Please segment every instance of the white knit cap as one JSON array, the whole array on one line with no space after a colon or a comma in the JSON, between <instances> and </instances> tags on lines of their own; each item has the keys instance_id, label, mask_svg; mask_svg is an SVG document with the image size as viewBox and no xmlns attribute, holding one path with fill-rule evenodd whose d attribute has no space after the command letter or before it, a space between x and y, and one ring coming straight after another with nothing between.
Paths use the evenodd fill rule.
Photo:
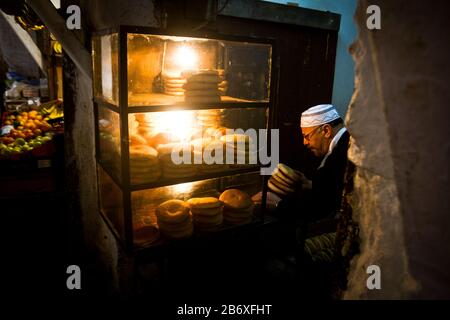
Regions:
<instances>
[{"instance_id":1,"label":"white knit cap","mask_svg":"<svg viewBox=\"0 0 450 320\"><path fill-rule=\"evenodd\" d=\"M310 108L303 112L301 116L301 122L300 127L312 127L317 126L328 123L341 117L339 116L337 111L333 105L329 104L320 104L322 105L317 105Z\"/></svg>"}]
</instances>

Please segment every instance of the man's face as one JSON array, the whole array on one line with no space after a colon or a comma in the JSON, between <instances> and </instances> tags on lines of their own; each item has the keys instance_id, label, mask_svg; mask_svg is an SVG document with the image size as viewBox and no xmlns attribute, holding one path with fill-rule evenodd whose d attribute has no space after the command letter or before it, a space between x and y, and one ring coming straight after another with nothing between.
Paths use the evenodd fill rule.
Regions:
<instances>
[{"instance_id":1,"label":"man's face","mask_svg":"<svg viewBox=\"0 0 450 320\"><path fill-rule=\"evenodd\" d=\"M303 142L306 147L317 157L321 157L325 155L328 151L329 145L331 141L331 125L324 125L313 127L301 128L303 138Z\"/></svg>"}]
</instances>

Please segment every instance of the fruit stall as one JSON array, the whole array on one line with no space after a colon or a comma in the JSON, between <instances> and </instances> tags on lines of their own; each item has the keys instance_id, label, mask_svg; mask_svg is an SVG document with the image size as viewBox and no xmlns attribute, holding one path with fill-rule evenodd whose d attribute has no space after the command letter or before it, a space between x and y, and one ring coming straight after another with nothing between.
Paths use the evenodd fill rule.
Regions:
<instances>
[{"instance_id":1,"label":"fruit stall","mask_svg":"<svg viewBox=\"0 0 450 320\"><path fill-rule=\"evenodd\" d=\"M54 159L62 157L63 151L62 145L64 122L62 101L54 100L34 106L23 105L15 109L3 112L1 122L0 151L0 178L4 182L1 188L2 195L41 191L49 191L56 187L53 180L54 167L58 161Z\"/></svg>"},{"instance_id":2,"label":"fruit stall","mask_svg":"<svg viewBox=\"0 0 450 320\"><path fill-rule=\"evenodd\" d=\"M64 152L63 145L64 119L62 85L62 53L61 46L36 15L29 10L18 11L6 5L1 10L6 10L8 14L15 16L14 33L10 37L23 37L25 41L32 41L36 49L33 53L28 52L29 55L34 55L32 61L42 61L33 63L28 60L20 59L20 54L6 57L2 63L3 67L0 73L1 88L0 105L0 197L10 197L57 190L58 180L64 167ZM22 3L19 8L27 8Z\"/></svg>"}]
</instances>

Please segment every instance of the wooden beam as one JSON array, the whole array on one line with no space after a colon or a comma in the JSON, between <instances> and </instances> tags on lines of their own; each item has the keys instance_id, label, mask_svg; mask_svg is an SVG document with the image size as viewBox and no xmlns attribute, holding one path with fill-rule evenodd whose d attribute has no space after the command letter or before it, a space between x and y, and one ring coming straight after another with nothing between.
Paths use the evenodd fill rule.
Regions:
<instances>
[{"instance_id":1,"label":"wooden beam","mask_svg":"<svg viewBox=\"0 0 450 320\"><path fill-rule=\"evenodd\" d=\"M51 2L47 0L27 0L27 4L31 6L32 8L50 31L61 44L65 52L72 60L80 71L83 72L92 82L92 71L91 56L89 52L82 44L72 31L66 28L66 22L59 14Z\"/></svg>"}]
</instances>

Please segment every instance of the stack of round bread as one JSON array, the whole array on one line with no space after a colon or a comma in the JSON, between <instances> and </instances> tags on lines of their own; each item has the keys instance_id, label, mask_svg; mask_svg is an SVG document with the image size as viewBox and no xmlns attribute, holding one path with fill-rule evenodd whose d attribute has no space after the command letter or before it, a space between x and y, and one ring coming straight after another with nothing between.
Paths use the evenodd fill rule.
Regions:
<instances>
[{"instance_id":1,"label":"stack of round bread","mask_svg":"<svg viewBox=\"0 0 450 320\"><path fill-rule=\"evenodd\" d=\"M138 132L143 135L147 134L149 132L154 132L156 126L155 122L157 121L155 117L151 114L147 114L141 113L143 114L137 114L135 115L136 121L138 124Z\"/></svg>"},{"instance_id":2,"label":"stack of round bread","mask_svg":"<svg viewBox=\"0 0 450 320\"><path fill-rule=\"evenodd\" d=\"M186 202L179 200L169 200L164 202L157 207L155 213L156 211L157 222L161 233L166 236L172 238L183 238L191 236L193 232L193 226L190 208Z\"/></svg>"},{"instance_id":3,"label":"stack of round bread","mask_svg":"<svg viewBox=\"0 0 450 320\"><path fill-rule=\"evenodd\" d=\"M160 144L165 144L170 142L169 134L162 132L156 132L155 127L156 129L157 116L150 114L135 114L136 120L137 125L138 123L137 132L145 141L145 143L152 147L156 148Z\"/></svg>"},{"instance_id":4,"label":"stack of round bread","mask_svg":"<svg viewBox=\"0 0 450 320\"><path fill-rule=\"evenodd\" d=\"M178 143L170 143L166 144L162 144L157 147L158 154L164 178L170 179L179 178L184 178L194 176L196 173L197 166L194 163L192 155L192 148L190 145L187 149L185 145ZM191 163L183 163L177 164L173 162L172 157L172 152L177 152L182 159L184 152L190 152L189 158Z\"/></svg>"},{"instance_id":5,"label":"stack of round bread","mask_svg":"<svg viewBox=\"0 0 450 320\"><path fill-rule=\"evenodd\" d=\"M196 164L196 167L200 173L206 173L219 172L228 169L229 167L225 162L224 151L225 153L225 146L223 142L217 139L207 138L199 138L191 141L193 152L193 160ZM220 153L216 157L216 151ZM210 159L205 158L210 156Z\"/></svg>"},{"instance_id":6,"label":"stack of round bread","mask_svg":"<svg viewBox=\"0 0 450 320\"><path fill-rule=\"evenodd\" d=\"M226 164L225 151L225 144L220 140L213 139L204 147L203 154L203 163L200 168L203 173L207 173L218 172L225 170L229 168L228 164Z\"/></svg>"},{"instance_id":7,"label":"stack of round bread","mask_svg":"<svg viewBox=\"0 0 450 320\"><path fill-rule=\"evenodd\" d=\"M220 101L220 94L218 86L219 82L221 82L221 78L218 70L199 70L197 71L190 71L182 72L181 76L186 78L186 82L183 86L185 99L186 102L194 103L211 102L216 102Z\"/></svg>"},{"instance_id":8,"label":"stack of round bread","mask_svg":"<svg viewBox=\"0 0 450 320\"><path fill-rule=\"evenodd\" d=\"M190 142L192 149L193 154L193 158L192 160L197 166L199 169L203 164L203 154L205 146L211 143L212 139L211 138L203 137L205 138L201 138L195 139Z\"/></svg>"},{"instance_id":9,"label":"stack of round bread","mask_svg":"<svg viewBox=\"0 0 450 320\"><path fill-rule=\"evenodd\" d=\"M138 131L139 122L138 121L137 122L134 114L130 114L128 118L128 125L129 135L137 133Z\"/></svg>"},{"instance_id":10,"label":"stack of round bread","mask_svg":"<svg viewBox=\"0 0 450 320\"><path fill-rule=\"evenodd\" d=\"M129 142L130 146L134 146L145 145L147 144L147 142L143 136L138 133L132 133L134 134L129 134Z\"/></svg>"},{"instance_id":11,"label":"stack of round bread","mask_svg":"<svg viewBox=\"0 0 450 320\"><path fill-rule=\"evenodd\" d=\"M196 230L203 231L214 231L222 224L223 220L223 216L222 212L223 206L222 202L218 199L214 197L203 197L201 198L190 198L187 202L190 207L193 218L194 226Z\"/></svg>"},{"instance_id":12,"label":"stack of round bread","mask_svg":"<svg viewBox=\"0 0 450 320\"><path fill-rule=\"evenodd\" d=\"M140 184L152 182L158 180L161 175L157 151L153 148L146 145L136 145L134 146L130 146L129 152L130 158L130 178L132 184Z\"/></svg>"},{"instance_id":13,"label":"stack of round bread","mask_svg":"<svg viewBox=\"0 0 450 320\"><path fill-rule=\"evenodd\" d=\"M271 176L268 181L268 186L270 190L274 192L280 196L286 196L294 193L295 191L294 186L301 182L301 178L295 171L295 170L281 163L280 162L273 172Z\"/></svg>"},{"instance_id":14,"label":"stack of round bread","mask_svg":"<svg viewBox=\"0 0 450 320\"><path fill-rule=\"evenodd\" d=\"M235 225L245 224L251 222L253 217L253 213L254 205L250 197L247 193L237 189L228 189L221 194L218 199L224 203L223 215L225 222Z\"/></svg>"},{"instance_id":15,"label":"stack of round bread","mask_svg":"<svg viewBox=\"0 0 450 320\"><path fill-rule=\"evenodd\" d=\"M141 211L133 216L133 226L134 244L139 246L140 245L151 243L159 239L160 234L155 220L151 218L153 217L143 210L139 210Z\"/></svg>"},{"instance_id":16,"label":"stack of round bread","mask_svg":"<svg viewBox=\"0 0 450 320\"><path fill-rule=\"evenodd\" d=\"M220 109L211 109L209 110L201 110L197 111L197 125L205 128L212 127L218 127L221 125L222 115L223 111Z\"/></svg>"},{"instance_id":17,"label":"stack of round bread","mask_svg":"<svg viewBox=\"0 0 450 320\"><path fill-rule=\"evenodd\" d=\"M230 164L230 167L237 167L248 164L257 164L257 152L256 145L253 145L254 143L250 136L241 134L234 134L232 135L225 135L221 137L221 141L226 142L226 155L227 159L233 159L233 164Z\"/></svg>"},{"instance_id":18,"label":"stack of round bread","mask_svg":"<svg viewBox=\"0 0 450 320\"><path fill-rule=\"evenodd\" d=\"M204 130L202 130L204 139L205 138L216 139L216 140L221 138L226 132L227 128L222 126L212 126L210 127L204 128Z\"/></svg>"},{"instance_id":19,"label":"stack of round bread","mask_svg":"<svg viewBox=\"0 0 450 320\"><path fill-rule=\"evenodd\" d=\"M183 87L186 83L186 79L179 74L173 73L167 73L167 72L163 74L163 79L164 93L169 95L178 96L183 96L185 91Z\"/></svg>"}]
</instances>

